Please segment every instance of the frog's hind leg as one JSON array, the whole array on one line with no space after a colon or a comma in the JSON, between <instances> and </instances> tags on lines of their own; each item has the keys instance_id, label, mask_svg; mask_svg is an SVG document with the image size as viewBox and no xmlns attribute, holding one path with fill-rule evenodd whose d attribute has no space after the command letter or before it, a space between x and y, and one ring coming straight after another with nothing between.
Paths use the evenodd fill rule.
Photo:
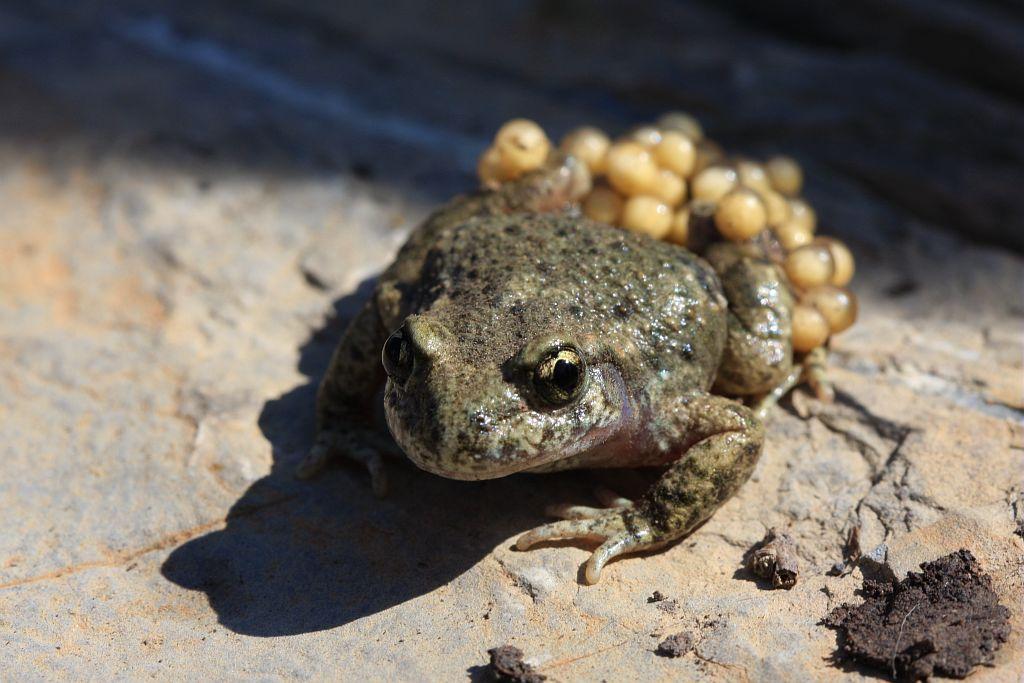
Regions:
<instances>
[{"instance_id":1,"label":"frog's hind leg","mask_svg":"<svg viewBox=\"0 0 1024 683\"><path fill-rule=\"evenodd\" d=\"M781 273L776 265L764 259L749 255L735 244L715 244L707 253L707 258L719 275L728 304L727 339L714 388L716 392L737 396L750 396L771 392L786 381L792 368L791 324L793 300Z\"/></svg>"}]
</instances>

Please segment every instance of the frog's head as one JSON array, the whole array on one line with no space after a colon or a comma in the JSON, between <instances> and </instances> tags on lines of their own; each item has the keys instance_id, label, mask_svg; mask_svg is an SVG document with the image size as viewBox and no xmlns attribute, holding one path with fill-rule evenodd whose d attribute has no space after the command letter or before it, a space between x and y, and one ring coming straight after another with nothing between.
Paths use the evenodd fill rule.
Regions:
<instances>
[{"instance_id":1,"label":"frog's head","mask_svg":"<svg viewBox=\"0 0 1024 683\"><path fill-rule=\"evenodd\" d=\"M607 442L626 426L633 411L617 367L598 359L597 339L575 339L566 333L542 334L523 343L487 344L487 338L464 329L456 320L414 314L389 338L383 348L383 363L389 377L385 394L387 424L399 445L413 462L429 472L456 479L489 479L537 467L584 452Z\"/></svg>"}]
</instances>

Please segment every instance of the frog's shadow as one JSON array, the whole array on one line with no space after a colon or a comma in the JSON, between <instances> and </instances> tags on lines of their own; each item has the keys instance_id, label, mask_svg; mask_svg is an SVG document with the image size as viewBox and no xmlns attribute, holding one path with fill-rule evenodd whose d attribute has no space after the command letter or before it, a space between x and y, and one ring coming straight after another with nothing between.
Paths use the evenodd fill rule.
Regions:
<instances>
[{"instance_id":1,"label":"frog's shadow","mask_svg":"<svg viewBox=\"0 0 1024 683\"><path fill-rule=\"evenodd\" d=\"M373 498L367 476L355 467L338 466L311 481L296 480L292 472L311 443L316 388L347 322L373 289L372 278L334 303L335 316L302 345L298 367L307 381L277 398L266 401L259 417L259 427L274 449L271 473L251 485L229 510L225 527L189 541L173 551L160 569L166 578L182 587L204 591L221 624L237 633L256 636L283 636L333 628L376 613L429 592L461 575L509 537L542 523L544 504L559 500L587 500L588 488L579 478L564 475L518 476L483 482L451 481L425 473L399 462L389 463L391 491L384 501Z\"/></svg>"}]
</instances>

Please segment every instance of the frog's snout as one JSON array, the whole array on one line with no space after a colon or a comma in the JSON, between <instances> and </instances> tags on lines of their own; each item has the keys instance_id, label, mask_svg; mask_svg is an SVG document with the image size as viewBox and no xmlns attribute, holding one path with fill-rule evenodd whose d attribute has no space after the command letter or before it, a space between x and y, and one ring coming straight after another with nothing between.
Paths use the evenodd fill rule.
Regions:
<instances>
[{"instance_id":1,"label":"frog's snout","mask_svg":"<svg viewBox=\"0 0 1024 683\"><path fill-rule=\"evenodd\" d=\"M419 316L410 316L400 328L391 334L385 343L382 352L382 364L390 379L399 386L403 386L415 372L423 371L444 348L445 331L436 324Z\"/></svg>"}]
</instances>

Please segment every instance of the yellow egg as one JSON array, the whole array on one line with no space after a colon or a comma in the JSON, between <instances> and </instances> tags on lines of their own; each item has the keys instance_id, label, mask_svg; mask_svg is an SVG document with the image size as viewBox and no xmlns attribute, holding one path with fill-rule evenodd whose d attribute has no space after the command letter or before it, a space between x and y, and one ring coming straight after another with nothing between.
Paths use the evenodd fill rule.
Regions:
<instances>
[{"instance_id":1,"label":"yellow egg","mask_svg":"<svg viewBox=\"0 0 1024 683\"><path fill-rule=\"evenodd\" d=\"M718 144L708 139L705 139L696 141L696 156L693 173L698 173L706 168L723 161L725 157L724 151Z\"/></svg>"},{"instance_id":2,"label":"yellow egg","mask_svg":"<svg viewBox=\"0 0 1024 683\"><path fill-rule=\"evenodd\" d=\"M585 215L593 220L610 225L614 225L618 223L622 213L624 201L620 195L610 188L604 186L600 186L593 189L583 202L582 208Z\"/></svg>"},{"instance_id":3,"label":"yellow egg","mask_svg":"<svg viewBox=\"0 0 1024 683\"><path fill-rule=\"evenodd\" d=\"M791 217L794 220L808 232L813 235L817 226L817 218L816 213L812 207L804 200L798 198L794 198L789 200L790 205Z\"/></svg>"},{"instance_id":4,"label":"yellow egg","mask_svg":"<svg viewBox=\"0 0 1024 683\"><path fill-rule=\"evenodd\" d=\"M670 170L683 178L687 178L693 173L696 160L696 147L691 139L682 133L675 131L666 131L663 135L661 140L653 150L654 157L657 163L664 168Z\"/></svg>"},{"instance_id":5,"label":"yellow egg","mask_svg":"<svg viewBox=\"0 0 1024 683\"><path fill-rule=\"evenodd\" d=\"M636 128L629 133L627 139L634 141L651 150L660 143L663 137L662 132L658 127L648 125Z\"/></svg>"},{"instance_id":6,"label":"yellow egg","mask_svg":"<svg viewBox=\"0 0 1024 683\"><path fill-rule=\"evenodd\" d=\"M657 122L658 127L664 130L674 130L682 133L688 136L691 140L700 141L704 136L703 130L698 120L691 115L684 112L669 112L660 117Z\"/></svg>"},{"instance_id":7,"label":"yellow egg","mask_svg":"<svg viewBox=\"0 0 1024 683\"><path fill-rule=\"evenodd\" d=\"M757 191L766 207L768 224L772 226L776 226L785 222L790 218L791 212L789 202L779 193L769 188Z\"/></svg>"},{"instance_id":8,"label":"yellow egg","mask_svg":"<svg viewBox=\"0 0 1024 683\"><path fill-rule=\"evenodd\" d=\"M825 344L829 335L829 324L823 315L814 307L806 304L798 304L793 308L792 329L792 339L793 349L798 352L808 352Z\"/></svg>"},{"instance_id":9,"label":"yellow egg","mask_svg":"<svg viewBox=\"0 0 1024 683\"><path fill-rule=\"evenodd\" d=\"M786 273L792 283L798 288L805 289L830 282L834 271L834 264L830 253L827 247L817 244L810 244L801 247L789 253L784 263Z\"/></svg>"},{"instance_id":10,"label":"yellow egg","mask_svg":"<svg viewBox=\"0 0 1024 683\"><path fill-rule=\"evenodd\" d=\"M837 334L851 327L856 320L858 312L858 304L855 295L846 288L829 285L820 285L807 290L802 299L802 303L815 307L824 317L828 323L831 334Z\"/></svg>"},{"instance_id":11,"label":"yellow egg","mask_svg":"<svg viewBox=\"0 0 1024 683\"><path fill-rule=\"evenodd\" d=\"M497 189L501 183L511 178L506 169L502 163L502 157L500 152L495 146L489 146L481 155L478 162L477 169L478 176L483 186L489 189Z\"/></svg>"},{"instance_id":12,"label":"yellow egg","mask_svg":"<svg viewBox=\"0 0 1024 683\"><path fill-rule=\"evenodd\" d=\"M679 205L685 199L686 193L686 185L682 178L673 172L667 169L660 169L651 190L651 195L656 197L665 203L672 207Z\"/></svg>"},{"instance_id":13,"label":"yellow egg","mask_svg":"<svg viewBox=\"0 0 1024 683\"><path fill-rule=\"evenodd\" d=\"M501 154L504 163L517 177L528 171L537 169L544 163L552 146L542 128L534 122L526 119L513 119L504 124L496 134L494 144Z\"/></svg>"},{"instance_id":14,"label":"yellow egg","mask_svg":"<svg viewBox=\"0 0 1024 683\"><path fill-rule=\"evenodd\" d=\"M691 187L691 195L694 199L710 201L718 201L737 186L738 179L736 171L732 168L724 166L710 166L701 171L694 177Z\"/></svg>"},{"instance_id":15,"label":"yellow egg","mask_svg":"<svg viewBox=\"0 0 1024 683\"><path fill-rule=\"evenodd\" d=\"M813 234L797 221L791 218L776 225L772 228L781 246L788 252L811 243L813 239Z\"/></svg>"},{"instance_id":16,"label":"yellow egg","mask_svg":"<svg viewBox=\"0 0 1024 683\"><path fill-rule=\"evenodd\" d=\"M760 192L772 189L765 168L759 163L749 160L741 160L736 163L736 168L739 180L742 185Z\"/></svg>"},{"instance_id":17,"label":"yellow egg","mask_svg":"<svg viewBox=\"0 0 1024 683\"><path fill-rule=\"evenodd\" d=\"M672 220L668 235L664 238L668 241L681 246L686 246L688 242L690 212L689 207L683 207L674 214Z\"/></svg>"},{"instance_id":18,"label":"yellow egg","mask_svg":"<svg viewBox=\"0 0 1024 683\"><path fill-rule=\"evenodd\" d=\"M781 193L790 196L795 196L799 194L803 185L803 173L801 167L794 159L784 156L776 156L769 160L766 165L767 174L772 186Z\"/></svg>"},{"instance_id":19,"label":"yellow egg","mask_svg":"<svg viewBox=\"0 0 1024 683\"><path fill-rule=\"evenodd\" d=\"M662 240L668 233L671 227L673 216L671 209L664 203L654 197L641 195L628 198L624 204L621 222L622 226L634 232L643 233Z\"/></svg>"},{"instance_id":20,"label":"yellow egg","mask_svg":"<svg viewBox=\"0 0 1024 683\"><path fill-rule=\"evenodd\" d=\"M614 188L626 195L637 195L650 193L657 179L658 168L650 151L638 143L634 142L618 142L611 146L607 155L607 176L608 180Z\"/></svg>"},{"instance_id":21,"label":"yellow egg","mask_svg":"<svg viewBox=\"0 0 1024 683\"><path fill-rule=\"evenodd\" d=\"M598 128L587 126L576 129L565 136L560 145L560 149L564 152L572 155L586 163L594 175L604 174L606 167L606 156L611 143L609 137Z\"/></svg>"},{"instance_id":22,"label":"yellow egg","mask_svg":"<svg viewBox=\"0 0 1024 683\"><path fill-rule=\"evenodd\" d=\"M834 272L831 280L831 284L842 287L846 285L852 280L855 270L855 264L853 256L848 247L842 242L835 238L821 237L814 241L824 245L829 249L834 263Z\"/></svg>"},{"instance_id":23,"label":"yellow egg","mask_svg":"<svg viewBox=\"0 0 1024 683\"><path fill-rule=\"evenodd\" d=\"M716 228L723 236L731 241L738 242L746 241L757 234L767 226L767 219L765 206L755 192L749 189L741 188L726 194L719 202L714 215Z\"/></svg>"}]
</instances>

